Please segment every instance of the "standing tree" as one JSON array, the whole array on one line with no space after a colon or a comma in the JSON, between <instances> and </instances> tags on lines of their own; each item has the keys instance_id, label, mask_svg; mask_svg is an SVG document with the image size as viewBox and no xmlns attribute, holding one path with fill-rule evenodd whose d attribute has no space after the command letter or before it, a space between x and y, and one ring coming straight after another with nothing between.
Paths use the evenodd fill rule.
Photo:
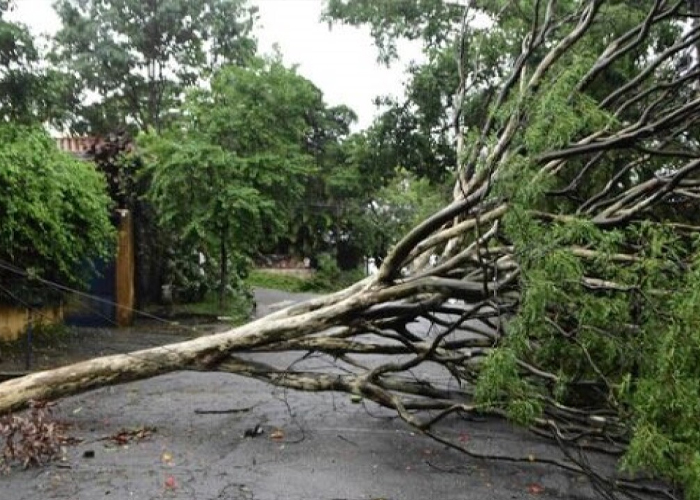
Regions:
<instances>
[{"instance_id":1,"label":"standing tree","mask_svg":"<svg viewBox=\"0 0 700 500\"><path fill-rule=\"evenodd\" d=\"M219 306L223 309L227 287L231 284L230 265L234 268L234 276L238 276L238 269L246 267L246 260L250 245L260 238L260 225L263 212L270 207L271 202L262 199L259 192L246 184L241 172L241 163L234 155L202 139L190 138L184 143L181 136L167 134L163 136L148 136L141 141L147 156L152 162L150 166L151 186L148 197L156 208L161 227L171 235L174 263L180 267L195 266L194 273L180 274L181 278L171 277L177 286L185 289L194 286L186 282L205 270L199 261L199 252L218 262L218 292Z\"/></svg>"},{"instance_id":2,"label":"standing tree","mask_svg":"<svg viewBox=\"0 0 700 500\"><path fill-rule=\"evenodd\" d=\"M26 404L29 399L58 396L189 367L239 373L295 389L347 391L394 409L402 419L444 444L473 456L480 455L459 439L459 416L488 413L515 421L560 443L566 458L545 463L589 476L604 498L635 497L641 487L629 479L604 476L586 456L587 449L623 454L622 466L663 477L684 488L688 498L700 498L700 426L697 419L700 346L700 245L696 220L700 190L700 99L698 95L700 26L696 2L684 0L646 0L631 6L615 0L537 1L482 3L499 9L490 21L500 27L526 18L514 33L519 53L503 57L510 71L501 79L478 128L464 128L463 108L475 60L467 57L482 39L469 9L462 11L462 33L456 50L459 73L452 117L457 148L453 201L414 227L390 250L378 273L340 292L283 310L225 333L132 354L98 359L0 384L0 409L7 410ZM305 371L302 363L286 369L237 357L238 351L288 350L322 353L341 364L342 371ZM648 485L644 491L675 499L672 491ZM425 331L412 324L420 318L434 325ZM428 257L437 251L442 258L434 265ZM510 460L539 461L531 455Z\"/></svg>"},{"instance_id":3,"label":"standing tree","mask_svg":"<svg viewBox=\"0 0 700 500\"><path fill-rule=\"evenodd\" d=\"M195 248L217 263L219 299L223 301L225 288L249 266L247 261L261 246L274 247L278 240L287 236L304 193L305 183L314 170L313 158L307 147L307 140L313 130L309 119L322 103L320 92L310 82L284 66L279 60L256 59L247 67L224 66L213 74L210 90L194 89L186 100L182 116L162 136L148 135L141 141L145 155L149 158L152 185L149 197L154 204L164 227L177 237L174 250L190 261ZM236 272L229 273L231 263Z\"/></svg>"},{"instance_id":4,"label":"standing tree","mask_svg":"<svg viewBox=\"0 0 700 500\"><path fill-rule=\"evenodd\" d=\"M59 126L71 116L70 110L77 104L77 94L74 80L67 75L54 69L48 69L40 65L40 52L26 26L19 23L10 22L6 18L12 7L10 0L0 0L0 119L28 124L42 122L49 122Z\"/></svg>"},{"instance_id":5,"label":"standing tree","mask_svg":"<svg viewBox=\"0 0 700 500\"><path fill-rule=\"evenodd\" d=\"M256 10L246 6L245 0L192 1L188 0L111 0L107 1L57 0L55 7L63 25L55 38L54 62L78 76L86 97L98 96L95 102L81 109L81 120L74 127L94 133L113 132L116 127L127 125L141 130L151 127L159 130L168 124L171 115L180 103L184 88L196 83L211 70L223 64L245 62L255 53L256 45L251 35Z\"/></svg>"},{"instance_id":6,"label":"standing tree","mask_svg":"<svg viewBox=\"0 0 700 500\"><path fill-rule=\"evenodd\" d=\"M243 0L111 0L107 1L57 0L54 7L63 25L55 37L51 61L76 78L82 92L82 105L74 105L74 115L69 123L74 131L100 137L95 149L98 165L105 168L110 179L128 180L117 187L128 189L117 194L115 201L121 203L128 199L128 208L134 210L138 277L138 300L142 303L154 301L160 297L167 243L156 223L152 207L143 199L148 187L148 179L143 175L136 183L138 160L133 158L123 159L120 144L146 129L165 130L177 116L187 89L209 79L212 71L224 64L239 64L249 60L255 54L256 44L251 34L257 11Z\"/></svg>"},{"instance_id":7,"label":"standing tree","mask_svg":"<svg viewBox=\"0 0 700 500\"><path fill-rule=\"evenodd\" d=\"M214 69L228 63L241 64L255 54L256 44L251 34L256 11L243 0L147 0L113 0L105 1L57 0L54 6L63 25L56 35L51 59L54 64L75 76L82 91L82 106L76 106L70 124L73 130L101 137L95 151L99 166L106 167L110 179L128 179L118 187L128 189L114 197L117 202L130 201L128 208L134 210L138 277L138 299L140 303L150 302L160 297L166 241L156 223L152 207L142 199L148 188L148 178L143 176L136 182L138 162L131 158L123 160L120 147L114 148L124 138L133 138L138 131L165 129L175 119L187 89L208 79Z\"/></svg>"},{"instance_id":8,"label":"standing tree","mask_svg":"<svg viewBox=\"0 0 700 500\"><path fill-rule=\"evenodd\" d=\"M345 143L350 133L350 126L356 119L355 113L345 106L327 107L323 101L319 90L314 104L306 111L307 133L303 140L303 149L313 160L312 172L307 177L302 198L293 209L289 231L277 245L282 253L293 253L300 256L314 256L329 250L328 234L337 226L336 222L348 192L334 193L331 186L334 177L346 168L347 153ZM359 186L355 181L353 187Z\"/></svg>"}]
</instances>

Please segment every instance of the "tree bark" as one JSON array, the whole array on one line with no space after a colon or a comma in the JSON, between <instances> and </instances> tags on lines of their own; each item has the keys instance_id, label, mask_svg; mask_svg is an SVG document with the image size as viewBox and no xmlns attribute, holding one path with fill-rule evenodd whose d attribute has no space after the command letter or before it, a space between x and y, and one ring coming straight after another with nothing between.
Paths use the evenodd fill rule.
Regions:
<instances>
[{"instance_id":1,"label":"tree bark","mask_svg":"<svg viewBox=\"0 0 700 500\"><path fill-rule=\"evenodd\" d=\"M223 310L225 303L225 298L228 281L228 265L227 232L226 227L220 231L220 252L219 261L220 271L218 293L218 301L220 310Z\"/></svg>"}]
</instances>

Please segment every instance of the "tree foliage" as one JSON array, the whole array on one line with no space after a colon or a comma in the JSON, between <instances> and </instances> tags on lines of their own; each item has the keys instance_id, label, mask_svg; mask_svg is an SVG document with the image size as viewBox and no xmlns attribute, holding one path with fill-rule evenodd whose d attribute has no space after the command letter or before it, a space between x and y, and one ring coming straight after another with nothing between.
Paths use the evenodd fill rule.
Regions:
<instances>
[{"instance_id":1,"label":"tree foliage","mask_svg":"<svg viewBox=\"0 0 700 500\"><path fill-rule=\"evenodd\" d=\"M250 246L259 236L262 213L269 205L260 196L258 191L246 184L240 173L240 165L235 156L218 146L195 140L180 142L181 137L166 136L143 136L141 143L152 161L150 174L151 184L148 196L156 208L161 226L171 235L173 265L186 267L199 266L189 277L207 269L199 261L199 252L219 263L219 301L223 303L227 287L230 283L230 266L234 267L233 276L237 278L241 269L245 269ZM186 276L173 273L170 279L175 281L175 286L187 288Z\"/></svg>"},{"instance_id":2,"label":"tree foliage","mask_svg":"<svg viewBox=\"0 0 700 500\"><path fill-rule=\"evenodd\" d=\"M381 264L381 259L387 254L389 249L400 240L403 235L427 217L446 204L450 196L444 186L435 186L426 179L399 168L391 182L384 186L373 195L371 200L364 208L362 220L376 229L369 234L373 234L374 245L366 245L371 250L368 254L374 256Z\"/></svg>"},{"instance_id":3,"label":"tree foliage","mask_svg":"<svg viewBox=\"0 0 700 500\"><path fill-rule=\"evenodd\" d=\"M305 179L304 191L298 202L292 208L288 232L280 240L276 246L279 251L306 257L315 257L324 252L336 253L338 240L337 233L345 212L353 197L363 196L362 188L357 186L359 179L353 175L354 167L349 160L350 125L357 119L355 113L345 106L326 107L319 90L318 97L313 105L307 112L308 132L303 142L303 151L311 158L311 167Z\"/></svg>"},{"instance_id":4,"label":"tree foliage","mask_svg":"<svg viewBox=\"0 0 700 500\"><path fill-rule=\"evenodd\" d=\"M0 203L0 260L33 276L73 286L85 285L92 272L92 261L108 257L112 249L114 231L109 216L111 203L106 191L104 178L88 163L80 161L58 150L52 139L40 127L3 124L0 128ZM24 300L28 300L22 290L22 282L15 274L3 271L0 280Z\"/></svg>"},{"instance_id":5,"label":"tree foliage","mask_svg":"<svg viewBox=\"0 0 700 500\"><path fill-rule=\"evenodd\" d=\"M338 20L353 25L368 25L380 53L380 59L388 63L398 56L396 43L398 39L421 40L428 47L436 47L454 43L460 28L454 22L462 17L463 9L458 3L439 0L381 0L377 1L367 0L327 0L324 17L329 20Z\"/></svg>"},{"instance_id":6,"label":"tree foliage","mask_svg":"<svg viewBox=\"0 0 700 500\"><path fill-rule=\"evenodd\" d=\"M282 64L278 58L267 60L259 58L246 67L226 66L214 75L210 91L195 91L186 106L184 126L189 133L200 132L212 143L235 155L240 161L239 170L249 184L275 203L275 212L264 220L264 232L273 237L286 228L294 205L300 202L305 180L313 168L312 158L306 146L312 131L310 116L321 104L321 93L313 84Z\"/></svg>"},{"instance_id":7,"label":"tree foliage","mask_svg":"<svg viewBox=\"0 0 700 500\"><path fill-rule=\"evenodd\" d=\"M186 0L142 1L134 0L86 1L58 0L56 10L63 25L55 38L54 61L77 76L84 91L98 97L93 103L85 105L80 111L82 121L75 124L78 129L88 129L94 132L112 132L118 126L130 125L142 129L149 127L159 129L166 125L180 101L184 88L195 83L209 71L223 64L245 62L255 53L255 43L250 35L256 10L246 6L245 0L190 1Z\"/></svg>"},{"instance_id":8,"label":"tree foliage","mask_svg":"<svg viewBox=\"0 0 700 500\"><path fill-rule=\"evenodd\" d=\"M262 247L272 248L282 237L288 237L302 203L306 182L316 172L310 144L314 137L311 119L317 110L323 108L320 92L308 81L276 59L256 59L247 67L225 66L213 74L210 89L193 89L185 102L183 114L166 133L143 137L141 144L150 164L151 189L149 195L165 228L177 236L175 244L181 254L191 261L193 252L201 251L213 262L217 262L219 287L221 298L231 278L244 274L250 258Z\"/></svg>"},{"instance_id":9,"label":"tree foliage","mask_svg":"<svg viewBox=\"0 0 700 500\"><path fill-rule=\"evenodd\" d=\"M3 0L0 4L0 118L26 124L46 121L59 125L65 122L70 116L71 107L77 104L74 80L64 73L41 65L41 53L27 27L19 23L9 21L7 18L12 8L12 3L7 0Z\"/></svg>"}]
</instances>

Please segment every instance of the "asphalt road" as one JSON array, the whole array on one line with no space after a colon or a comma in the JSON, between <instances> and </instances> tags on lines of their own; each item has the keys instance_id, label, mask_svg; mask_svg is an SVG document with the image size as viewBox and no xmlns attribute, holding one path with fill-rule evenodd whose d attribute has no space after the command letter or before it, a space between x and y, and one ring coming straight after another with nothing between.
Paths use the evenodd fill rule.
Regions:
<instances>
[{"instance_id":1,"label":"asphalt road","mask_svg":"<svg viewBox=\"0 0 700 500\"><path fill-rule=\"evenodd\" d=\"M83 440L79 445L66 447L64 459L42 469L14 470L0 479L0 500L68 499L73 500L117 499L262 500L384 500L579 499L597 499L586 478L534 464L512 464L475 460L445 448L410 428L373 404L354 404L347 395L302 393L284 390L242 377L217 373L178 372L148 380L96 390L60 401L56 415L70 426L70 434ZM440 431L457 435L477 451L520 456L560 456L556 448L502 422L454 420L446 423ZM257 293L259 314L264 314L300 296L260 289ZM145 428L154 430L141 433L141 439L130 436ZM111 439L123 431L121 444Z\"/></svg>"}]
</instances>

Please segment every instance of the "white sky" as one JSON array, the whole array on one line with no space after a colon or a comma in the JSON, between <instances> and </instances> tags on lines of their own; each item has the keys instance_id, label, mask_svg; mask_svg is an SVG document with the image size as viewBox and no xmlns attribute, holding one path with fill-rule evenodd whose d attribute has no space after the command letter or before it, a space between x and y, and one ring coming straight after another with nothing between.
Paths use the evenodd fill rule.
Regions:
<instances>
[{"instance_id":1,"label":"white sky","mask_svg":"<svg viewBox=\"0 0 700 500\"><path fill-rule=\"evenodd\" d=\"M407 62L421 57L419 47L407 43L398 46L403 62L388 68L376 63L377 53L368 29L336 25L331 29L320 20L324 0L254 0L250 3L258 5L260 18L257 35L261 52L271 52L273 44L277 43L287 65L298 64L298 72L310 80L323 91L327 103L331 105L346 104L358 114L359 122L355 128L366 128L376 113L372 100L379 95L402 95L403 71ZM53 0L15 0L16 9L9 18L26 23L35 36L54 33L61 25L52 7Z\"/></svg>"}]
</instances>

